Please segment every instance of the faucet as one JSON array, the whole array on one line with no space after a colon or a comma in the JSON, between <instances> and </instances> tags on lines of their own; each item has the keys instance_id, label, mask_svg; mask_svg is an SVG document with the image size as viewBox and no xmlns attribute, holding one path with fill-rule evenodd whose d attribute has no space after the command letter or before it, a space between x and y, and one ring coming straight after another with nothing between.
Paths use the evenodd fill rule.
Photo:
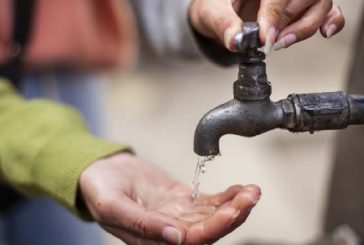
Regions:
<instances>
[{"instance_id":1,"label":"faucet","mask_svg":"<svg viewBox=\"0 0 364 245\"><path fill-rule=\"evenodd\" d=\"M245 22L242 33L236 37L235 44L239 52L239 72L237 81L233 85L234 98L227 102L211 110L203 116L196 128L194 139L194 152L201 156L213 156L219 154L219 140L223 135L231 134L249 137L253 137L277 128L286 129L292 132L311 132L323 130L343 129L350 125L364 124L364 95L348 95L344 92L334 92L303 94L291 94L285 99L273 103L270 98L272 88L266 73L265 54L259 51L259 25L255 22Z\"/></svg>"}]
</instances>

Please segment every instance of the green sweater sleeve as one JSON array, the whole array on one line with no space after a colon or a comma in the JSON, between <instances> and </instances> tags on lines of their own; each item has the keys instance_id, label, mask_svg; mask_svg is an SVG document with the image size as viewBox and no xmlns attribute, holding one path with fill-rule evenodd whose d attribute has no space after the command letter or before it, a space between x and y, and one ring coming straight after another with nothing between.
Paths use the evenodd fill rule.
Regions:
<instances>
[{"instance_id":1,"label":"green sweater sleeve","mask_svg":"<svg viewBox=\"0 0 364 245\"><path fill-rule=\"evenodd\" d=\"M73 212L80 215L76 207L76 193L80 174L86 166L96 160L120 151L132 151L128 146L109 142L98 139L91 135L80 115L71 108L44 100L36 100L26 101L16 94L12 86L6 81L0 79L0 179L9 183L17 189L29 195L50 197L56 200Z\"/></svg>"}]
</instances>

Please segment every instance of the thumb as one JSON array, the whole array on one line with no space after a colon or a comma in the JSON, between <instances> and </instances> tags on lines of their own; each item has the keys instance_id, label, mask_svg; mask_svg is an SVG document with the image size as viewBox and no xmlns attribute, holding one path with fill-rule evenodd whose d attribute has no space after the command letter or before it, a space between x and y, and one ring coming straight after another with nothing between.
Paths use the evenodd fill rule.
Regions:
<instances>
[{"instance_id":1,"label":"thumb","mask_svg":"<svg viewBox=\"0 0 364 245\"><path fill-rule=\"evenodd\" d=\"M191 23L196 30L201 34L208 37L213 38L217 40L226 47L229 51L236 51L234 40L235 36L242 31L243 22L234 9L239 9L240 1L235 1L233 4L231 0L200 0L198 1L194 1L191 6L190 13Z\"/></svg>"},{"instance_id":2,"label":"thumb","mask_svg":"<svg viewBox=\"0 0 364 245\"><path fill-rule=\"evenodd\" d=\"M183 226L175 219L165 214L155 211L146 209L127 196L123 195L115 200L113 197L111 201L99 202L96 216L94 215L96 221L102 225L108 230L121 239L128 242L132 237L134 241L143 240L151 240L164 241L170 244L181 244L185 241L186 232ZM118 230L118 232L113 232Z\"/></svg>"}]
</instances>

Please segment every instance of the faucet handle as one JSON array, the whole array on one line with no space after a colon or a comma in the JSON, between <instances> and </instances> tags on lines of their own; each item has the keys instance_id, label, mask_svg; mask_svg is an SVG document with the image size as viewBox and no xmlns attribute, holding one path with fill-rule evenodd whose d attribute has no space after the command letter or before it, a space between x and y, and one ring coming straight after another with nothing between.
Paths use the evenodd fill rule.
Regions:
<instances>
[{"instance_id":1,"label":"faucet handle","mask_svg":"<svg viewBox=\"0 0 364 245\"><path fill-rule=\"evenodd\" d=\"M249 50L255 50L259 48L261 46L259 36L259 24L256 22L245 22L243 25L243 31L236 36L234 41L235 43L236 48L239 53L245 53Z\"/></svg>"}]
</instances>

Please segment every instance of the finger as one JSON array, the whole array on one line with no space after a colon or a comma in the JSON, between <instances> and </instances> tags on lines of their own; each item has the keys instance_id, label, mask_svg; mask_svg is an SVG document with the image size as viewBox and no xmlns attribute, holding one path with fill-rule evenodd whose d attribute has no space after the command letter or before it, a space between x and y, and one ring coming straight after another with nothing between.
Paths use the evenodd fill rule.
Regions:
<instances>
[{"instance_id":1,"label":"finger","mask_svg":"<svg viewBox=\"0 0 364 245\"><path fill-rule=\"evenodd\" d=\"M202 195L196 198L194 201L195 204L204 205L209 205L220 206L221 204L230 200L238 193L242 190L243 186L239 185L235 185L230 187L226 190L224 192L213 195Z\"/></svg>"},{"instance_id":2,"label":"finger","mask_svg":"<svg viewBox=\"0 0 364 245\"><path fill-rule=\"evenodd\" d=\"M288 0L262 0L261 3L258 15L258 21L260 25L260 35L261 43L265 45L264 48L264 53L268 54L272 48L273 45L276 40L278 33L278 28L280 24L281 15L284 11L288 3Z\"/></svg>"},{"instance_id":3,"label":"finger","mask_svg":"<svg viewBox=\"0 0 364 245\"><path fill-rule=\"evenodd\" d=\"M106 205L105 210L101 210L100 213L101 219L97 220L100 224L122 229L124 229L137 235L145 239L155 239L167 241L174 244L179 244L185 240L185 231L181 224L176 220L162 213L146 209L124 195L116 200L110 202L113 204Z\"/></svg>"},{"instance_id":4,"label":"finger","mask_svg":"<svg viewBox=\"0 0 364 245\"><path fill-rule=\"evenodd\" d=\"M188 230L186 240L188 242L204 243L216 241L216 240L230 232L243 223L248 216L251 210L255 205L259 199L261 194L259 187L254 185L250 185L243 188L241 188L239 193L234 195L236 196L232 199L222 204L221 208L218 209L215 214L210 217L204 221L191 226Z\"/></svg>"},{"instance_id":5,"label":"finger","mask_svg":"<svg viewBox=\"0 0 364 245\"><path fill-rule=\"evenodd\" d=\"M252 208L254 208L256 204L259 200L261 195L261 191L259 187L254 185L249 185L243 190L232 200L231 205L233 207L238 210L239 210L239 215L236 219L236 220L232 226L232 230L240 226L246 220L250 213Z\"/></svg>"},{"instance_id":6,"label":"finger","mask_svg":"<svg viewBox=\"0 0 364 245\"><path fill-rule=\"evenodd\" d=\"M231 51L235 51L234 39L236 35L242 31L242 21L235 11L233 5L231 0L202 0L198 1L195 1L192 3L190 13L191 22L195 29L202 34L208 37L214 38L220 41L225 47ZM235 1L235 5L236 4L241 1Z\"/></svg>"},{"instance_id":7,"label":"finger","mask_svg":"<svg viewBox=\"0 0 364 245\"><path fill-rule=\"evenodd\" d=\"M192 225L188 230L186 238L186 244L198 244L211 243L217 240L221 237L226 234L230 227L238 216L239 212L235 209L231 207L223 207L216 211L217 212L205 221Z\"/></svg>"},{"instance_id":8,"label":"finger","mask_svg":"<svg viewBox=\"0 0 364 245\"><path fill-rule=\"evenodd\" d=\"M322 0L308 9L302 17L297 21L283 29L280 33L278 37L278 41L274 45L274 50L279 50L283 48L286 48L297 42L304 40L314 35L322 24L325 18L331 9L332 7L332 1L328 1Z\"/></svg>"},{"instance_id":9,"label":"finger","mask_svg":"<svg viewBox=\"0 0 364 245\"><path fill-rule=\"evenodd\" d=\"M283 13L282 11L278 30L280 31L282 30L290 24L296 21L301 17L302 17L307 10L318 2L317 0L311 0L297 1L291 0L287 5L284 11Z\"/></svg>"},{"instance_id":10,"label":"finger","mask_svg":"<svg viewBox=\"0 0 364 245\"><path fill-rule=\"evenodd\" d=\"M244 22L255 22L257 21L257 17L258 11L260 7L260 1L255 0L252 0L248 1L240 1L241 3L238 9L235 9L236 11Z\"/></svg>"},{"instance_id":11,"label":"finger","mask_svg":"<svg viewBox=\"0 0 364 245\"><path fill-rule=\"evenodd\" d=\"M136 235L132 233L112 227L104 227L108 232L117 237L129 245L166 245L168 244L161 241L152 240L143 238Z\"/></svg>"},{"instance_id":12,"label":"finger","mask_svg":"<svg viewBox=\"0 0 364 245\"><path fill-rule=\"evenodd\" d=\"M339 6L335 5L333 7L327 16L325 20L323 25L320 27L321 35L327 38L331 38L334 35L342 30L345 24L345 19Z\"/></svg>"}]
</instances>

